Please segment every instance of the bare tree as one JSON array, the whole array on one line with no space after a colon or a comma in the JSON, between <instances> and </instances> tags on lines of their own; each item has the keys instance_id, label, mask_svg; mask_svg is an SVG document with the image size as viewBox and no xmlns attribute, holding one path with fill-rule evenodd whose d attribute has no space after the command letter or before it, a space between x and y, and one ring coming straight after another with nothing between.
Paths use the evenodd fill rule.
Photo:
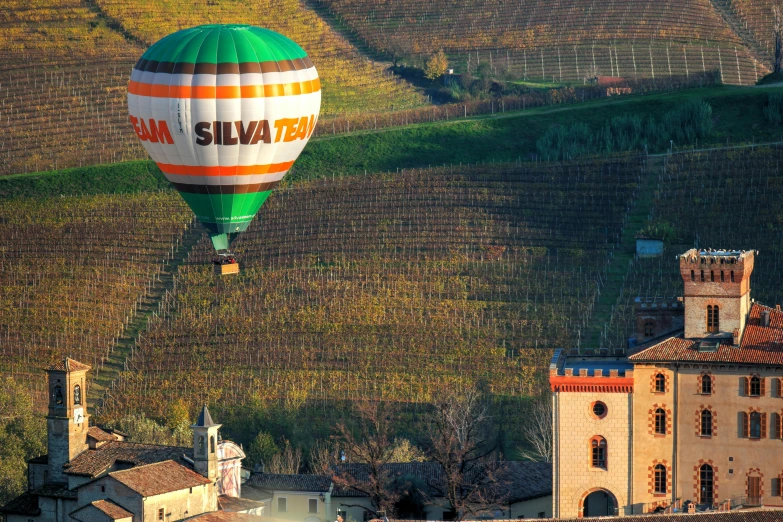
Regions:
<instances>
[{"instance_id":1,"label":"bare tree","mask_svg":"<svg viewBox=\"0 0 783 522\"><path fill-rule=\"evenodd\" d=\"M496 447L492 442L492 431L487 405L481 393L475 387L455 393L446 394L436 402L429 426L431 443L429 451L431 459L440 464L443 471L442 481L428 485L447 500L456 520L503 502L498 496L498 492L506 488L498 487L503 466L492 457Z\"/></svg>"},{"instance_id":2,"label":"bare tree","mask_svg":"<svg viewBox=\"0 0 783 522\"><path fill-rule=\"evenodd\" d=\"M783 18L780 5L774 5L773 8L774 23L773 28L775 44L773 73L781 73L781 63L783 60Z\"/></svg>"},{"instance_id":3,"label":"bare tree","mask_svg":"<svg viewBox=\"0 0 783 522\"><path fill-rule=\"evenodd\" d=\"M302 452L301 448L293 448L288 440L283 439L283 450L273 455L268 466L268 472L278 474L295 474L299 473L302 461Z\"/></svg>"},{"instance_id":4,"label":"bare tree","mask_svg":"<svg viewBox=\"0 0 783 522\"><path fill-rule=\"evenodd\" d=\"M553 440L552 421L552 403L551 399L548 395L544 395L534 400L529 411L526 416L526 421L522 430L522 434L526 443L526 447L518 449L523 458L535 461L540 461L550 463L552 460Z\"/></svg>"},{"instance_id":5,"label":"bare tree","mask_svg":"<svg viewBox=\"0 0 783 522\"><path fill-rule=\"evenodd\" d=\"M377 517L382 510L387 515L392 515L399 496L387 466L394 454L394 447L391 437L391 422L394 409L384 403L376 402L362 402L354 405L360 423L355 431L351 429L343 423L337 426L339 442L345 447L346 456L349 462L356 465L341 466L338 472L334 473L333 480L337 486L356 490L368 496L374 509L373 515Z\"/></svg>"},{"instance_id":6,"label":"bare tree","mask_svg":"<svg viewBox=\"0 0 783 522\"><path fill-rule=\"evenodd\" d=\"M309 453L309 465L311 473L315 474L330 475L332 474L334 466L339 463L339 446L332 441L319 439L312 446Z\"/></svg>"}]
</instances>

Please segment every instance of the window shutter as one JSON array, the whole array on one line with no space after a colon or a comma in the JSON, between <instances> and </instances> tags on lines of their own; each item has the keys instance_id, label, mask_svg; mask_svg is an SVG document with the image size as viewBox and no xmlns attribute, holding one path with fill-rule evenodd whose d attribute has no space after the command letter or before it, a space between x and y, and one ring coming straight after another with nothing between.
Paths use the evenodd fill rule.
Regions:
<instances>
[{"instance_id":1,"label":"window shutter","mask_svg":"<svg viewBox=\"0 0 783 522\"><path fill-rule=\"evenodd\" d=\"M759 378L760 382L760 396L765 396L765 386L766 378L762 377Z\"/></svg>"},{"instance_id":2,"label":"window shutter","mask_svg":"<svg viewBox=\"0 0 783 522\"><path fill-rule=\"evenodd\" d=\"M762 439L767 438L767 413L761 413L760 418L760 425L761 437Z\"/></svg>"},{"instance_id":3,"label":"window shutter","mask_svg":"<svg viewBox=\"0 0 783 522\"><path fill-rule=\"evenodd\" d=\"M744 396L750 396L750 378L746 377L743 377L744 391Z\"/></svg>"},{"instance_id":4,"label":"window shutter","mask_svg":"<svg viewBox=\"0 0 783 522\"><path fill-rule=\"evenodd\" d=\"M776 413L771 413L770 417L770 421L772 425L773 429L773 437L771 438L777 439L781 439L780 420L780 416Z\"/></svg>"},{"instance_id":5,"label":"window shutter","mask_svg":"<svg viewBox=\"0 0 783 522\"><path fill-rule=\"evenodd\" d=\"M744 438L749 438L749 415L746 411L741 413L742 417L742 433Z\"/></svg>"}]
</instances>

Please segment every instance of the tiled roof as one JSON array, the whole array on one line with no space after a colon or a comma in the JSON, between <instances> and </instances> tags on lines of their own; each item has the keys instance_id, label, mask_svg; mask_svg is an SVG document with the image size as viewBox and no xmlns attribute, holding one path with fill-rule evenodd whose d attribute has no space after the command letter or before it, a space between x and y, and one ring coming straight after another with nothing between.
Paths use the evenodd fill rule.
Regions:
<instances>
[{"instance_id":1,"label":"tiled roof","mask_svg":"<svg viewBox=\"0 0 783 522\"><path fill-rule=\"evenodd\" d=\"M501 473L501 479L506 479L508 485L507 502L512 503L530 499L544 497L552 494L553 488L552 482L553 472L551 463L539 462L505 462L506 471Z\"/></svg>"},{"instance_id":2,"label":"tiled roof","mask_svg":"<svg viewBox=\"0 0 783 522\"><path fill-rule=\"evenodd\" d=\"M67 357L61 360L45 369L48 371L62 371L66 372L71 371L82 371L89 370L93 367L79 362L73 359Z\"/></svg>"},{"instance_id":3,"label":"tiled roof","mask_svg":"<svg viewBox=\"0 0 783 522\"><path fill-rule=\"evenodd\" d=\"M331 484L331 477L327 475L290 474L277 474L260 473L253 474L247 482L247 485L261 489L273 490L325 492L329 491Z\"/></svg>"},{"instance_id":4,"label":"tiled roof","mask_svg":"<svg viewBox=\"0 0 783 522\"><path fill-rule=\"evenodd\" d=\"M117 462L129 464L135 466L155 463L170 460L180 461L183 455L192 457L192 448L143 444L118 441L112 441L99 448L88 450L77 456L65 466L65 474L82 475L92 477L96 477L107 471Z\"/></svg>"},{"instance_id":5,"label":"tiled roof","mask_svg":"<svg viewBox=\"0 0 783 522\"><path fill-rule=\"evenodd\" d=\"M269 519L247 513L243 513L224 511L214 511L216 512L207 513L193 517L188 519L188 521L209 522L262 522Z\"/></svg>"},{"instance_id":6,"label":"tiled roof","mask_svg":"<svg viewBox=\"0 0 783 522\"><path fill-rule=\"evenodd\" d=\"M54 498L69 499L73 500L77 499L77 492L68 488L66 484L50 483L42 486L30 492L38 496L49 497Z\"/></svg>"},{"instance_id":7,"label":"tiled roof","mask_svg":"<svg viewBox=\"0 0 783 522\"><path fill-rule=\"evenodd\" d=\"M117 440L117 437L107 432L96 426L93 426L88 429L87 436L99 442L108 442Z\"/></svg>"},{"instance_id":8,"label":"tiled roof","mask_svg":"<svg viewBox=\"0 0 783 522\"><path fill-rule=\"evenodd\" d=\"M12 500L0 508L0 513L24 515L27 516L37 516L42 512L38 506L38 496L31 493L26 492Z\"/></svg>"},{"instance_id":9,"label":"tiled roof","mask_svg":"<svg viewBox=\"0 0 783 522\"><path fill-rule=\"evenodd\" d=\"M133 517L133 514L117 504L110 500L98 500L81 507L70 513L70 516L78 520L83 520L78 517L77 513L94 508L100 511L113 520L129 518ZM88 516L84 518L92 518Z\"/></svg>"},{"instance_id":10,"label":"tiled roof","mask_svg":"<svg viewBox=\"0 0 783 522\"><path fill-rule=\"evenodd\" d=\"M127 470L112 472L109 476L144 497L148 497L212 483L209 479L173 461L169 460L163 462L135 467Z\"/></svg>"},{"instance_id":11,"label":"tiled roof","mask_svg":"<svg viewBox=\"0 0 783 522\"><path fill-rule=\"evenodd\" d=\"M631 362L662 362L669 361L727 363L762 364L783 365L783 312L755 303L751 309L740 346L732 346L730 340L722 341L726 344L720 344L716 351L698 351L699 340L671 338L628 357ZM761 311L769 311L769 326L761 326Z\"/></svg>"},{"instance_id":12,"label":"tiled roof","mask_svg":"<svg viewBox=\"0 0 783 522\"><path fill-rule=\"evenodd\" d=\"M499 468L495 476L497 480L489 486L497 496L504 498L506 502L516 502L527 499L543 497L552 494L552 465L547 463L510 461L498 463ZM415 486L423 490L428 496L438 496L443 488L443 473L440 464L432 462L412 462L410 463L391 463L386 465L392 479L413 481ZM366 481L369 477L369 467L364 464L347 464L335 466L336 474L350 473L353 478L359 481ZM356 496L365 496L364 494L351 488L336 487L333 493L335 497Z\"/></svg>"},{"instance_id":13,"label":"tiled roof","mask_svg":"<svg viewBox=\"0 0 783 522\"><path fill-rule=\"evenodd\" d=\"M133 516L133 514L110 500L99 500L91 503L91 504L104 513L110 518L114 520L131 517Z\"/></svg>"},{"instance_id":14,"label":"tiled roof","mask_svg":"<svg viewBox=\"0 0 783 522\"><path fill-rule=\"evenodd\" d=\"M241 512L260 508L264 506L264 503L249 499L244 498L232 497L225 495L220 495L218 498L219 508L224 511L235 512Z\"/></svg>"}]
</instances>

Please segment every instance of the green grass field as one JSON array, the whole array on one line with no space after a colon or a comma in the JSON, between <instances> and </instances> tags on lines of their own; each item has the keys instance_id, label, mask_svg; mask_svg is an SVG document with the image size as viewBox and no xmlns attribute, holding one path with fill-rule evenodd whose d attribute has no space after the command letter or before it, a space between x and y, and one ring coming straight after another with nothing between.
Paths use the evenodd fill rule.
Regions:
<instances>
[{"instance_id":1,"label":"green grass field","mask_svg":"<svg viewBox=\"0 0 783 522\"><path fill-rule=\"evenodd\" d=\"M659 116L687 99L703 99L713 107L713 134L707 142L695 144L674 144L676 149L722 145L727 143L770 142L783 140L783 127L766 122L763 111L769 92L783 92L783 87L762 88L723 86L712 88L612 99L479 116L442 122L427 123L370 131L365 131L313 138L286 179L293 182L315 178L392 171L430 166L534 160L537 139L552 125L569 125L581 121L595 131L617 115ZM120 193L165 189L168 185L152 161L136 161L30 174L22 174L0 178L0 198L57 196L61 194Z\"/></svg>"}]
</instances>

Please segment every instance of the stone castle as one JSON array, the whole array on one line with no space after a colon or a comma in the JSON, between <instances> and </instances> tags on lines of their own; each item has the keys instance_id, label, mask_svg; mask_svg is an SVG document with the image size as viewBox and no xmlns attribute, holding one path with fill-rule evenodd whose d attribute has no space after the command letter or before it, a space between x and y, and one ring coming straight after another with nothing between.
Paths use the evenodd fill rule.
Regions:
<instances>
[{"instance_id":1,"label":"stone castle","mask_svg":"<svg viewBox=\"0 0 783 522\"><path fill-rule=\"evenodd\" d=\"M739 506L783 507L783 315L779 307L771 308L750 300L750 279L756 257L755 251L721 251L692 249L678 257L684 286L683 298L669 301L636 302L637 338L642 343L624 353L600 356L557 350L550 364L550 384L553 395L553 513L555 518L638 514L673 510L730 509Z\"/></svg>"}]
</instances>

